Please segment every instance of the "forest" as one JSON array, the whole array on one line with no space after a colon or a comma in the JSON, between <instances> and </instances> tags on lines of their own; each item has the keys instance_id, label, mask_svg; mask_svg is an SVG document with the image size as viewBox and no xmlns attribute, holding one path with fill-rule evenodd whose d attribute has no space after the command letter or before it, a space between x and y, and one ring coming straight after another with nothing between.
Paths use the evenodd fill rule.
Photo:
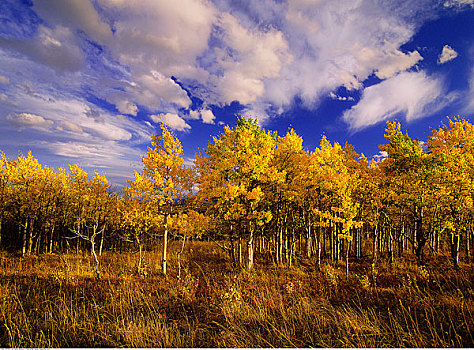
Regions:
<instances>
[{"instance_id":1,"label":"forest","mask_svg":"<svg viewBox=\"0 0 474 350\"><path fill-rule=\"evenodd\" d=\"M223 133L209 141L206 149L196 154L193 166L184 166L182 144L165 123L161 125L161 135L153 135L147 154L142 157L143 167L123 189L114 189L103 174L89 175L76 164L66 169L54 169L40 164L31 153L10 160L0 152L0 346L11 347L104 346L155 347L314 347L431 347L474 346L473 242L474 234L474 126L464 118L448 118L424 143L403 132L400 122L387 122L385 133L386 144L379 146L383 156L369 160L348 144L332 143L323 135L316 150L304 150L302 138L290 129L284 137L264 129L252 118L238 117L235 127L225 126Z\"/></svg>"}]
</instances>

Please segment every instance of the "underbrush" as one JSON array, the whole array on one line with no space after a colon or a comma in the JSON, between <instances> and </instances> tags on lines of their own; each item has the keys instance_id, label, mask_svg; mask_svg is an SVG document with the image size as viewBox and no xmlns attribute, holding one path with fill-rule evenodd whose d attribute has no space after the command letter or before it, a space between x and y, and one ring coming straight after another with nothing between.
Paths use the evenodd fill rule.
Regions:
<instances>
[{"instance_id":1,"label":"underbrush","mask_svg":"<svg viewBox=\"0 0 474 350\"><path fill-rule=\"evenodd\" d=\"M328 264L290 267L259 266L253 271L231 268L220 250L213 243L191 242L181 257L182 267L178 272L175 252L179 248L171 246L168 277L161 276L160 269L161 256L158 250L146 253L144 267L138 272L136 268L137 258L134 254L105 252L101 258L101 280L96 280L91 256L74 254L31 256L22 257L4 253L0 257L0 346L7 347L328 347L472 347L474 343L474 302L472 265L462 265L457 269L435 261L422 268L410 263L371 266L368 262L352 263L351 272L346 277L344 264Z\"/></svg>"}]
</instances>

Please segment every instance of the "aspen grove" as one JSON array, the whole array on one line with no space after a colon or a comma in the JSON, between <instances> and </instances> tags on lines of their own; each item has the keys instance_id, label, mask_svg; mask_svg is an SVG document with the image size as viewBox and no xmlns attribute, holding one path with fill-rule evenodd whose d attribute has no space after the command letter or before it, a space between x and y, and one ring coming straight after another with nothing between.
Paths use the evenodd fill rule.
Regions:
<instances>
[{"instance_id":1,"label":"aspen grove","mask_svg":"<svg viewBox=\"0 0 474 350\"><path fill-rule=\"evenodd\" d=\"M143 169L122 191L113 191L105 175L95 173L92 177L77 165L57 170L42 165L30 154L11 160L0 154L0 248L19 251L23 255L82 250L90 251L98 279L101 271L101 255L104 250L122 250L139 249L137 271L141 272L143 254L154 246L162 248L162 274L167 272L167 240L178 240L184 244L188 239L212 241L226 252L229 264L251 269L260 264L293 265L343 261L348 274L351 262L369 256L374 266L382 260L393 263L399 259L415 259L419 265L423 265L427 254L434 255L449 252L453 264L458 266L460 259L471 260L474 216L474 126L465 119L450 118L423 143L402 132L400 122L388 122L385 136L387 143L379 147L386 156L370 161L348 144L332 143L323 135L319 147L310 151L303 149L303 139L290 129L284 137L262 129L254 119L239 117L234 128L226 126L223 133L209 141L207 148L197 154L193 168L184 166L180 141L163 123L161 135L153 136L147 155L142 157Z\"/></svg>"}]
</instances>

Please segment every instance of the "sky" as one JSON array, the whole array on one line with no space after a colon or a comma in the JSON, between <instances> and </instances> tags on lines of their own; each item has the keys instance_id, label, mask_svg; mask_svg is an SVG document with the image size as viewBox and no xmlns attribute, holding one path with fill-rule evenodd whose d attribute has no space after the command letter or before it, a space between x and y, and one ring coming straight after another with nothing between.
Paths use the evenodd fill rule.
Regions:
<instances>
[{"instance_id":1,"label":"sky","mask_svg":"<svg viewBox=\"0 0 474 350\"><path fill-rule=\"evenodd\" d=\"M431 129L438 128L447 116L460 116L469 120L474 111L474 0L257 0L1 0L0 5L0 148L10 160L30 151L42 164L55 168L77 164L89 172L105 173L113 185L123 185L142 167L140 155L145 155L151 134L160 133L160 122L166 122L182 142L185 163L191 165L196 151L204 151L212 137L218 137L226 125L235 126L236 114L257 118L261 126L283 137L291 127L303 138L305 150L314 151L324 134L332 142L349 143L369 158L381 156L378 145L386 143L383 136L387 120L398 120L411 137L426 141Z\"/></svg>"}]
</instances>

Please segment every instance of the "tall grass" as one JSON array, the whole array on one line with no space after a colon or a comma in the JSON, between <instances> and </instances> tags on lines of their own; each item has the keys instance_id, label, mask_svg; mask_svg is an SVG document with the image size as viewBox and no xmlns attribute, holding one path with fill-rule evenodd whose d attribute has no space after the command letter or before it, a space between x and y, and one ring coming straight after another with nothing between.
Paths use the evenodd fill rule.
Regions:
<instances>
[{"instance_id":1,"label":"tall grass","mask_svg":"<svg viewBox=\"0 0 474 350\"><path fill-rule=\"evenodd\" d=\"M88 255L47 255L22 257L4 253L0 257L0 346L5 347L311 347L468 347L474 345L474 302L472 266L462 265L458 270L438 261L420 269L415 264L382 265L372 268L368 262L352 263L353 273L346 277L344 265L322 265L320 269L311 266L287 268L258 266L253 272L231 268L220 250L211 243L195 242L189 244L182 257L182 270L178 278L174 251L180 248L171 246L170 273L166 278L160 274L160 249L146 253L144 269L138 274L136 268L137 257L133 254L105 252L101 258L102 279L95 279L93 263Z\"/></svg>"}]
</instances>

